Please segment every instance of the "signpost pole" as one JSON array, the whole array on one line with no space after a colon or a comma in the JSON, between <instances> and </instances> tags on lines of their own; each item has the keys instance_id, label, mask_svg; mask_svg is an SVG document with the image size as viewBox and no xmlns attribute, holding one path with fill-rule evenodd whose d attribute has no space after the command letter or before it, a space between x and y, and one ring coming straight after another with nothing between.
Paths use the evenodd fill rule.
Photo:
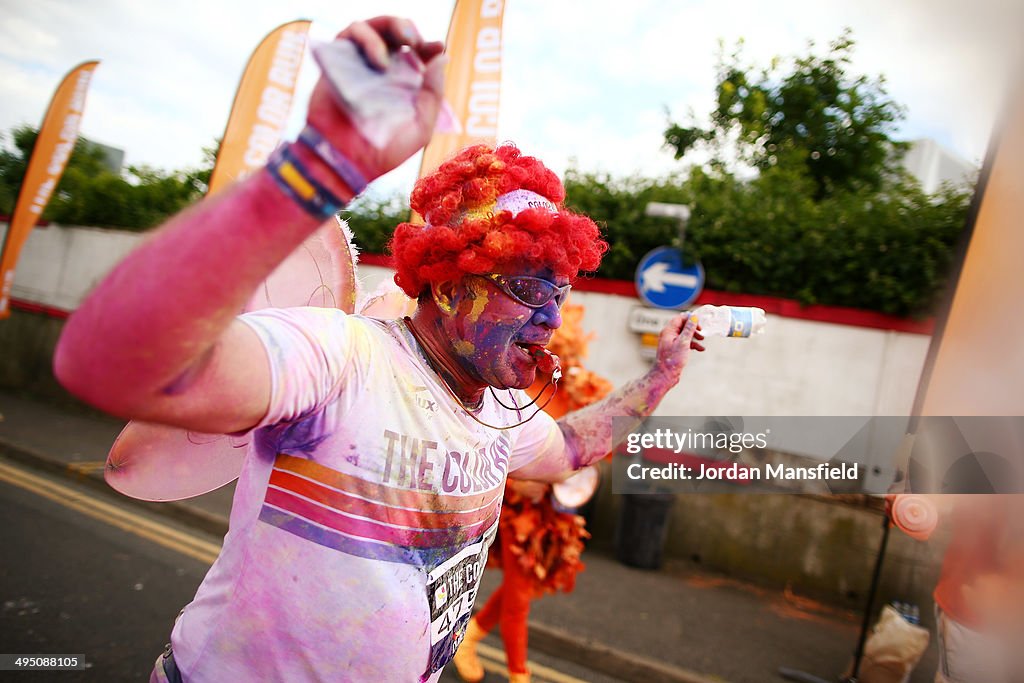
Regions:
<instances>
[{"instance_id":1,"label":"signpost pole","mask_svg":"<svg viewBox=\"0 0 1024 683\"><path fill-rule=\"evenodd\" d=\"M679 246L664 246L653 249L641 259L636 271L635 279L638 295L649 307L682 310L700 295L704 283L704 271L699 261L684 261L682 248L685 238L687 222L691 211L686 205L651 202L646 205L646 214L650 216L671 218L678 222Z\"/></svg>"},{"instance_id":2,"label":"signpost pole","mask_svg":"<svg viewBox=\"0 0 1024 683\"><path fill-rule=\"evenodd\" d=\"M688 220L691 214L689 207L685 205L656 202L651 202L647 204L645 212L647 216L672 218L678 221L679 227L679 241L678 248L682 251L685 241L686 231Z\"/></svg>"}]
</instances>

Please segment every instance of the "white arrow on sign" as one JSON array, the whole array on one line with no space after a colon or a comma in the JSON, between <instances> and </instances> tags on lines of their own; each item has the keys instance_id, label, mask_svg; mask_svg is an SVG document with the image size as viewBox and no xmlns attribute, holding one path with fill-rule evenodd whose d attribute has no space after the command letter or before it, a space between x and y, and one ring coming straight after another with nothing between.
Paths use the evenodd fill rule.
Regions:
<instances>
[{"instance_id":1,"label":"white arrow on sign","mask_svg":"<svg viewBox=\"0 0 1024 683\"><path fill-rule=\"evenodd\" d=\"M693 275L682 273L669 272L669 264L664 262L657 262L643 271L641 284L643 291L653 291L660 294L665 291L666 285L693 289L698 286L698 278Z\"/></svg>"}]
</instances>

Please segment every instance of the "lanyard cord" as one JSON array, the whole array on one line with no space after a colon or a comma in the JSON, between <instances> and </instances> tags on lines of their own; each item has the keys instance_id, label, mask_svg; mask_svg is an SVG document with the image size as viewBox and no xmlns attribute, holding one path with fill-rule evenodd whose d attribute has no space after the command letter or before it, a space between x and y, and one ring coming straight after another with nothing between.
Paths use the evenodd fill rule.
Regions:
<instances>
[{"instance_id":1,"label":"lanyard cord","mask_svg":"<svg viewBox=\"0 0 1024 683\"><path fill-rule=\"evenodd\" d=\"M520 411L530 407L537 403L549 386L555 387L555 391L557 391L557 380L553 376L541 389L539 393L528 403L521 406L509 406L503 403L492 387L489 387L492 395L497 403L502 407L508 410ZM555 397L553 393L540 407L542 409ZM515 402L513 397L513 403Z\"/></svg>"},{"instance_id":2,"label":"lanyard cord","mask_svg":"<svg viewBox=\"0 0 1024 683\"><path fill-rule=\"evenodd\" d=\"M440 383L448 394L463 410L466 414L476 422L489 428L501 431L512 429L523 425L531 420L546 407L554 397L557 390L557 379L552 377L533 401L522 407L525 408L536 403L549 386L554 387L550 397L527 418L515 424L506 426L493 425L483 421L474 414L454 392L437 366L449 372L454 377L464 374L462 371L452 372L451 365L430 341L421 336L409 316L405 316L402 321L423 352L441 381ZM494 391L493 387L489 387L497 403L503 408L519 412L522 408L515 406L508 406L502 402ZM510 391L509 394L515 404L514 396Z\"/></svg>"}]
</instances>

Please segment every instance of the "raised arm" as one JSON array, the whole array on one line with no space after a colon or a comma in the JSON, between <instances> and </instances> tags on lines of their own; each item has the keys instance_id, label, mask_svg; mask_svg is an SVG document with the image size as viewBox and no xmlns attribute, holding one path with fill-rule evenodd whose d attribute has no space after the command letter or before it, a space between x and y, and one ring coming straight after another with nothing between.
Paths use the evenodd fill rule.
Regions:
<instances>
[{"instance_id":1,"label":"raised arm","mask_svg":"<svg viewBox=\"0 0 1024 683\"><path fill-rule=\"evenodd\" d=\"M254 332L234 319L255 289L289 253L325 221L291 198L267 169L262 169L215 198L205 200L169 220L110 273L67 321L54 360L56 377L73 393L97 407L120 417L158 422L209 433L241 431L256 424L268 410L270 392L269 365ZM407 44L417 51L427 67L423 89L417 94L415 121L395 132L380 149L366 141L336 102L323 77L312 94L306 120L369 181L394 168L423 147L433 130L443 88L442 44L423 42L411 21L390 17L380 17L351 25L337 37L355 41L369 64L380 69L394 50ZM289 150L311 179L344 203L352 199L354 190L307 147L295 144Z\"/></svg>"},{"instance_id":2,"label":"raised arm","mask_svg":"<svg viewBox=\"0 0 1024 683\"><path fill-rule=\"evenodd\" d=\"M601 459L647 416L651 415L664 396L679 382L682 371L688 360L690 350L703 351L704 347L699 342L703 339L694 320L689 319L687 313L680 313L665 326L660 335L656 359L647 373L617 389L602 400L584 408L567 414L557 422L564 441L564 448L556 456L539 459L513 473L516 478L549 481L561 481L574 471ZM614 422L613 418L628 418Z\"/></svg>"}]
</instances>

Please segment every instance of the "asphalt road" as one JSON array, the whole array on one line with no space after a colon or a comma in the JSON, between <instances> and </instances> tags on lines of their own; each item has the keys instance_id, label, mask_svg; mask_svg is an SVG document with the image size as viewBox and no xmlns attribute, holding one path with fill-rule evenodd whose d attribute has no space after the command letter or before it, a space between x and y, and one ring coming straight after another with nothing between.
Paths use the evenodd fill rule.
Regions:
<instances>
[{"instance_id":1,"label":"asphalt road","mask_svg":"<svg viewBox=\"0 0 1024 683\"><path fill-rule=\"evenodd\" d=\"M166 644L175 615L193 596L215 554L220 539L200 534L160 517L145 514L94 491L0 460L0 554L3 570L0 589L0 654L49 655L83 655L87 669L78 671L0 673L0 680L61 682L100 681L107 683L147 681L153 662ZM615 683L615 679L539 653L530 653L535 683ZM489 683L507 680L499 640L492 636L481 647ZM450 666L441 680L448 683L459 680Z\"/></svg>"},{"instance_id":2,"label":"asphalt road","mask_svg":"<svg viewBox=\"0 0 1024 683\"><path fill-rule=\"evenodd\" d=\"M209 564L131 533L66 504L76 499L66 492L67 482L54 482L44 490L63 500L59 503L23 485L47 486L29 478L14 486L0 476L0 545L4 558L4 575L0 592L0 652L7 654L84 654L87 670L55 672L18 672L17 681L146 681L156 656L164 649L175 616L194 594ZM104 507L95 508L101 515L108 512Z\"/></svg>"}]
</instances>

